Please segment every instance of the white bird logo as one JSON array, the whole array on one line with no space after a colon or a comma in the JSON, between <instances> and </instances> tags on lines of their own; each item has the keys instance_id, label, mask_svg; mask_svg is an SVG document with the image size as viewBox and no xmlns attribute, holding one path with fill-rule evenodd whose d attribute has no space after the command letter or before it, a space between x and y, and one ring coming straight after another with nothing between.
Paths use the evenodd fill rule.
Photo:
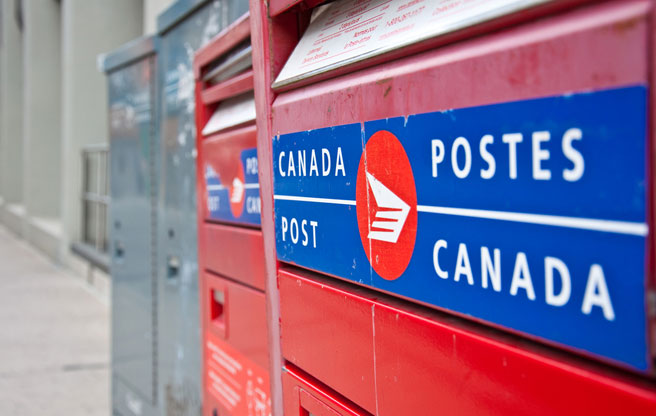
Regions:
<instances>
[{"instance_id":1,"label":"white bird logo","mask_svg":"<svg viewBox=\"0 0 656 416\"><path fill-rule=\"evenodd\" d=\"M244 192L244 183L237 177L236 176L233 180L232 185L232 194L230 198L230 202L233 203L238 203L242 200Z\"/></svg>"},{"instance_id":2,"label":"white bird logo","mask_svg":"<svg viewBox=\"0 0 656 416\"><path fill-rule=\"evenodd\" d=\"M372 190L378 209L374 217L379 220L371 222L371 228L368 235L369 239L393 243L396 243L410 211L410 206L402 200L370 173L366 171L367 180Z\"/></svg>"}]
</instances>

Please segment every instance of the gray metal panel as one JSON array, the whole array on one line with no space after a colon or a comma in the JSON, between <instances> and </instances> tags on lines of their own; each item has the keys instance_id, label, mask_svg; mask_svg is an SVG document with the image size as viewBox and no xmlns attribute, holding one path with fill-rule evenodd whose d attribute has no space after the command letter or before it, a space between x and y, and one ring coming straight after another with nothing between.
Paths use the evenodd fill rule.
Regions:
<instances>
[{"instance_id":1,"label":"gray metal panel","mask_svg":"<svg viewBox=\"0 0 656 416\"><path fill-rule=\"evenodd\" d=\"M135 39L123 45L111 52L98 56L98 69L103 72L109 72L129 63L143 58L147 55L155 53L157 46L158 38L154 36L147 36L141 38Z\"/></svg>"},{"instance_id":2,"label":"gray metal panel","mask_svg":"<svg viewBox=\"0 0 656 416\"><path fill-rule=\"evenodd\" d=\"M160 200L159 275L159 328L160 388L164 395L161 401L163 413L171 416L200 414L201 401L201 365L200 320L198 286L195 148L196 129L195 122L194 80L192 68L193 53L229 24L248 10L248 2L241 0L215 0L202 6L171 27L161 36L159 54L161 90L161 129L162 139ZM169 18L170 9L161 16L160 23Z\"/></svg>"},{"instance_id":3,"label":"gray metal panel","mask_svg":"<svg viewBox=\"0 0 656 416\"><path fill-rule=\"evenodd\" d=\"M198 8L210 0L179 0L172 5L157 17L157 27L158 33L164 33L172 27L186 18L190 14L194 12Z\"/></svg>"},{"instance_id":4,"label":"gray metal panel","mask_svg":"<svg viewBox=\"0 0 656 416\"><path fill-rule=\"evenodd\" d=\"M155 158L157 151L154 145L156 141L155 80L155 55L150 55L112 72L108 75L109 89L110 160L110 247L112 283L112 387L115 407L126 401L133 403L141 401L144 415L153 414L148 412L157 401L156 358L156 290L154 251L156 223L155 197L156 187ZM117 380L123 381L120 387Z\"/></svg>"}]
</instances>

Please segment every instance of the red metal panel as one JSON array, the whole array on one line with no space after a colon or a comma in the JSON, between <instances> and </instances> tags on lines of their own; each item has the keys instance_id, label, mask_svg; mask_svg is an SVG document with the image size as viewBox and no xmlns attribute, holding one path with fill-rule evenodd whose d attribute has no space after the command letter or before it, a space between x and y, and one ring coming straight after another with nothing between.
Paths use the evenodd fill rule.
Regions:
<instances>
[{"instance_id":1,"label":"red metal panel","mask_svg":"<svg viewBox=\"0 0 656 416\"><path fill-rule=\"evenodd\" d=\"M253 70L247 70L247 71L231 78L225 81L202 90L201 95L203 103L207 105L216 103L226 98L240 94L249 91L253 89Z\"/></svg>"},{"instance_id":2,"label":"red metal panel","mask_svg":"<svg viewBox=\"0 0 656 416\"><path fill-rule=\"evenodd\" d=\"M455 415L490 414L569 415L656 414L656 387L638 382L578 362L566 357L557 358L550 352L528 344L502 338L495 339L473 328L462 326L437 315L425 315L376 302L373 312L375 316L378 415L423 414L428 409L435 413Z\"/></svg>"},{"instance_id":3,"label":"red metal panel","mask_svg":"<svg viewBox=\"0 0 656 416\"><path fill-rule=\"evenodd\" d=\"M219 33L206 45L196 52L193 65L194 75L197 80L201 77L201 68L210 63L250 36L250 27L249 14L246 13Z\"/></svg>"},{"instance_id":4,"label":"red metal panel","mask_svg":"<svg viewBox=\"0 0 656 416\"><path fill-rule=\"evenodd\" d=\"M210 273L205 273L206 284L203 296L203 306L205 326L206 330L215 334L260 366L264 368L268 368L268 357L265 298L264 293ZM222 326L213 321L211 306L213 294L213 289L222 292L224 300Z\"/></svg>"},{"instance_id":5,"label":"red metal panel","mask_svg":"<svg viewBox=\"0 0 656 416\"><path fill-rule=\"evenodd\" d=\"M204 223L199 231L201 256L205 259L202 267L243 283L249 286L263 291L265 287L265 278L263 244L262 232L258 230L217 224Z\"/></svg>"},{"instance_id":6,"label":"red metal panel","mask_svg":"<svg viewBox=\"0 0 656 416\"><path fill-rule=\"evenodd\" d=\"M277 274L278 263L276 259L273 205L271 137L271 104L274 98L274 94L270 87L274 77L287 59L298 39L295 15L283 15L274 19L268 16L268 3L261 0L250 0L254 80L254 92L256 105L257 143L261 205L262 203L261 225L264 237L264 255L266 270L266 288L269 343L271 363L270 367L272 411L275 416L283 415L282 390L282 361L280 339L280 329L279 296Z\"/></svg>"},{"instance_id":7,"label":"red metal panel","mask_svg":"<svg viewBox=\"0 0 656 416\"><path fill-rule=\"evenodd\" d=\"M650 5L646 0L608 3L585 7L548 19L539 20L485 36L436 49L424 53L315 84L279 95L273 106L273 133L278 134L389 117L481 105L580 91L647 82L647 15Z\"/></svg>"},{"instance_id":8,"label":"red metal panel","mask_svg":"<svg viewBox=\"0 0 656 416\"><path fill-rule=\"evenodd\" d=\"M284 415L315 416L349 416L368 415L367 412L350 403L338 394L334 393L328 388L312 379L298 370L288 366L282 378L284 397Z\"/></svg>"},{"instance_id":9,"label":"red metal panel","mask_svg":"<svg viewBox=\"0 0 656 416\"><path fill-rule=\"evenodd\" d=\"M280 279L282 302L281 309L284 355L291 361L357 404L378 415L429 414L469 415L476 414L656 414L656 386L568 355L557 353L533 343L435 312L386 297L380 298L362 289L353 290L349 285L306 274L281 271ZM360 377L370 375L370 364L375 364L375 401L367 404L370 386L358 383ZM375 344L375 353L367 353L372 338ZM363 330L370 334L371 339L362 339ZM374 321L373 332L365 328ZM358 363L344 362L350 359Z\"/></svg>"},{"instance_id":10,"label":"red metal panel","mask_svg":"<svg viewBox=\"0 0 656 416\"><path fill-rule=\"evenodd\" d=\"M279 273L280 296L282 301L280 307L283 357L372 413L375 411L374 355L373 340L373 324L371 314L371 304L351 293L342 292L330 286L319 284L309 279L303 274L281 269Z\"/></svg>"}]
</instances>

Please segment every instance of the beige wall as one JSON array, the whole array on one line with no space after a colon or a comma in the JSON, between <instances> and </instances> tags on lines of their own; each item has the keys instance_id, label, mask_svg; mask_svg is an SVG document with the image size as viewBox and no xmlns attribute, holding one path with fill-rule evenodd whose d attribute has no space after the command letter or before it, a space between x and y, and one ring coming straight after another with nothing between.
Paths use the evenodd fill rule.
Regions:
<instances>
[{"instance_id":1,"label":"beige wall","mask_svg":"<svg viewBox=\"0 0 656 416\"><path fill-rule=\"evenodd\" d=\"M158 15L172 5L176 0L143 0L143 11L144 9L143 18L143 34L151 34L155 33L157 29L157 25L156 21Z\"/></svg>"},{"instance_id":2,"label":"beige wall","mask_svg":"<svg viewBox=\"0 0 656 416\"><path fill-rule=\"evenodd\" d=\"M63 171L61 207L63 212L64 244L66 248L70 242L77 241L81 239L81 215L82 170L81 155L83 147L87 145L107 143L108 137L106 76L97 69L97 55L108 52L129 41L140 36L142 32L143 8L140 1L130 0L63 0L62 5L62 85L63 89L61 110L63 147L62 161Z\"/></svg>"}]
</instances>

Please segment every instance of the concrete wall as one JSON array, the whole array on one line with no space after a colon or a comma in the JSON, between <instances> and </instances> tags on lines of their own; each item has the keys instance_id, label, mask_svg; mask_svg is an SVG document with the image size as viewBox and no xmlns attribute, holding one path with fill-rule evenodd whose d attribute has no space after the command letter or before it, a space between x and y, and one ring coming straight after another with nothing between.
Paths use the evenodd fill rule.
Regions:
<instances>
[{"instance_id":1,"label":"concrete wall","mask_svg":"<svg viewBox=\"0 0 656 416\"><path fill-rule=\"evenodd\" d=\"M142 35L144 18L144 0L0 0L0 161L0 221L59 262L81 268L86 264L70 253L70 243L81 240L82 204L81 200L82 176L81 150L85 145L107 143L108 138L106 77L97 70L97 56Z\"/></svg>"},{"instance_id":2,"label":"concrete wall","mask_svg":"<svg viewBox=\"0 0 656 416\"><path fill-rule=\"evenodd\" d=\"M24 200L28 216L55 219L60 217L59 196L61 192L61 168L60 164L61 146L61 117L59 109L61 104L60 11L59 3L52 0L23 0L24 31L23 46L23 69L24 73L23 118L24 152L23 158Z\"/></svg>"},{"instance_id":3,"label":"concrete wall","mask_svg":"<svg viewBox=\"0 0 656 416\"><path fill-rule=\"evenodd\" d=\"M80 198L82 190L82 171L81 154L84 146L107 143L108 139L107 79L97 68L97 55L107 52L141 35L143 18L143 7L140 1L130 0L63 0L62 5L62 85L63 91L61 116L63 125L62 133L63 143L62 165L63 166L61 208L63 215L64 239L64 248L68 247L70 243L81 239L81 222L82 210Z\"/></svg>"},{"instance_id":4,"label":"concrete wall","mask_svg":"<svg viewBox=\"0 0 656 416\"><path fill-rule=\"evenodd\" d=\"M0 53L0 81L2 93L0 97L0 107L2 111L0 115L0 189L4 203L0 213L0 217L14 232L22 233L23 192L23 129L22 121L23 107L23 63L22 36L17 17L16 2L8 0L3 0L0 6L2 13Z\"/></svg>"}]
</instances>

